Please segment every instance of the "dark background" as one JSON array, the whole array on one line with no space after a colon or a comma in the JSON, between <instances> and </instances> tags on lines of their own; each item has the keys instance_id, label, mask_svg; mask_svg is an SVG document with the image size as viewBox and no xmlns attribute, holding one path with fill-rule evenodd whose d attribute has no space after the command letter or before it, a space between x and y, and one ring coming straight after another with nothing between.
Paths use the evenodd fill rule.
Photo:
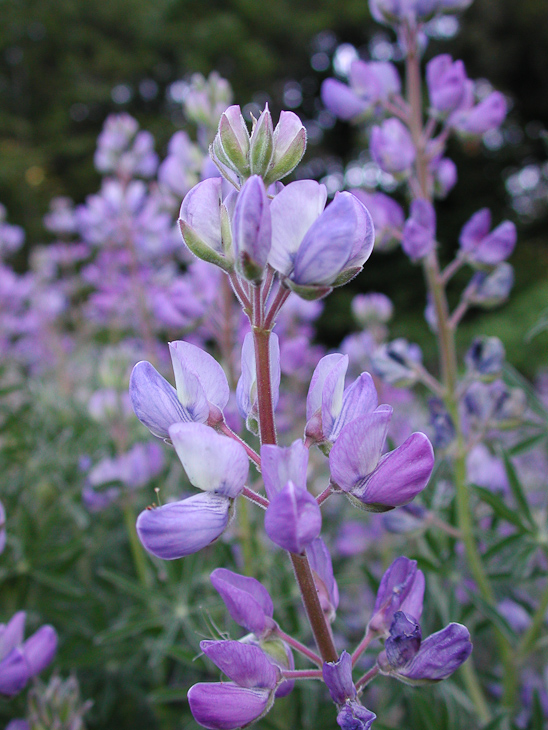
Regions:
<instances>
[{"instance_id":1,"label":"dark background","mask_svg":"<svg viewBox=\"0 0 548 730\"><path fill-rule=\"evenodd\" d=\"M248 0L115 0L5 0L0 5L0 200L8 209L9 221L25 226L28 246L49 240L41 221L53 195L68 195L79 202L100 185L93 163L94 143L107 114L124 110L137 117L143 127L154 132L160 156L174 131L185 124L182 114L167 92L171 84L197 70L207 75L214 68L231 81L238 104L270 100L275 115L285 106L284 95L295 81L302 92L302 103L292 107L305 119L316 118L321 107L318 96L320 83L333 70L315 71L309 62L328 30L338 43L352 43L366 57L369 40L380 31L391 32L372 22L366 0L277 0L271 4ZM506 128L506 142L497 152L451 142L449 152L458 164L460 182L439 209L439 239L447 243L441 257L448 260L463 222L482 205L491 207L495 224L507 216L518 224L520 241L513 260L518 277L512 301L499 315L473 316L464 328L464 341L478 328L500 333L517 363L531 374L542 364L548 339L542 332L523 348L524 338L548 303L546 224L544 201L537 201L534 215L518 216L503 182L509 174L528 164L541 163L547 158L539 132L548 125L548 8L544 0L476 0L461 18L461 32L449 41L430 41L425 58L444 52L464 60L470 78L485 78L514 101ZM322 322L321 336L333 345L349 327L348 302L355 290L380 290L390 295L403 315L396 318L394 333L421 339L424 292L419 269L410 270L409 263L398 253L377 257L357 281L334 297ZM307 161L326 160L327 166L349 161L358 144L358 130L339 122L307 151ZM112 91L122 85L128 101L115 104ZM16 264L25 267L25 255Z\"/></svg>"}]
</instances>

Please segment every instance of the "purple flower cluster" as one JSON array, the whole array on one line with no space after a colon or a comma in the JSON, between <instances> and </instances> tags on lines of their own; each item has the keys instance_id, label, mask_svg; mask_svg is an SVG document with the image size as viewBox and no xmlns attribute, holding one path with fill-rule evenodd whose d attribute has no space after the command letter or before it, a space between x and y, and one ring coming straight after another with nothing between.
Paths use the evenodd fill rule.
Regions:
<instances>
[{"instance_id":1,"label":"purple flower cluster","mask_svg":"<svg viewBox=\"0 0 548 730\"><path fill-rule=\"evenodd\" d=\"M57 648L57 635L52 626L44 625L24 641L24 632L26 617L26 612L20 611L13 616L7 624L0 624L0 694L10 697L15 695L22 691L30 679L40 673L53 661Z\"/></svg>"}]
</instances>

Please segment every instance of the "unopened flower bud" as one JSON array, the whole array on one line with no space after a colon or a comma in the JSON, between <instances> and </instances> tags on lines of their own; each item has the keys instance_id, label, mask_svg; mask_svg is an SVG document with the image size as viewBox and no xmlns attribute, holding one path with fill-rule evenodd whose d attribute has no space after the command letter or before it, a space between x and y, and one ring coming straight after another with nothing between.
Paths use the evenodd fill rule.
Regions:
<instances>
[{"instance_id":1,"label":"unopened flower bud","mask_svg":"<svg viewBox=\"0 0 548 730\"><path fill-rule=\"evenodd\" d=\"M250 146L249 134L239 106L233 105L224 112L221 117L217 134L212 145L213 158L216 163L221 163L240 176L247 177L249 173L249 166L248 157Z\"/></svg>"},{"instance_id":2,"label":"unopened flower bud","mask_svg":"<svg viewBox=\"0 0 548 730\"><path fill-rule=\"evenodd\" d=\"M480 271L476 272L464 292L463 297L470 303L483 308L492 308L500 305L506 301L514 282L514 274L512 266L506 262L502 262L490 273Z\"/></svg>"},{"instance_id":3,"label":"unopened flower bud","mask_svg":"<svg viewBox=\"0 0 548 730\"><path fill-rule=\"evenodd\" d=\"M269 185L283 178L293 171L303 157L306 147L307 139L306 130L298 116L292 112L282 111L280 117L273 134L273 152L269 168L265 176L265 185Z\"/></svg>"},{"instance_id":4,"label":"unopened flower bud","mask_svg":"<svg viewBox=\"0 0 548 730\"><path fill-rule=\"evenodd\" d=\"M273 150L273 125L271 115L267 104L264 110L255 124L251 136L249 157L250 171L252 175L265 175L269 167L272 158Z\"/></svg>"},{"instance_id":5,"label":"unopened flower bud","mask_svg":"<svg viewBox=\"0 0 548 730\"><path fill-rule=\"evenodd\" d=\"M245 278L256 283L261 281L271 247L271 218L269 202L263 181L258 175L254 175L246 181L239 193L234 212L233 223L233 244L238 272Z\"/></svg>"},{"instance_id":6,"label":"unopened flower bud","mask_svg":"<svg viewBox=\"0 0 548 730\"><path fill-rule=\"evenodd\" d=\"M409 342L404 338L399 338L389 343L381 345L372 355L372 371L386 382L397 387L408 387L417 381L417 374L414 366L422 362L422 354L419 346Z\"/></svg>"}]
</instances>

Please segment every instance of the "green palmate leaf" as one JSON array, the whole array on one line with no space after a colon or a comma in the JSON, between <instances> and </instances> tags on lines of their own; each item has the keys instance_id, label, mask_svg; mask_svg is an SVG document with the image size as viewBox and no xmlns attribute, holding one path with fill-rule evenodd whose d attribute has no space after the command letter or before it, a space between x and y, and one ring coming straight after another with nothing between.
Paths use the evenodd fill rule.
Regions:
<instances>
[{"instance_id":1,"label":"green palmate leaf","mask_svg":"<svg viewBox=\"0 0 548 730\"><path fill-rule=\"evenodd\" d=\"M546 718L542 706L538 690L535 690L533 694L532 711L531 725L530 726L531 730L545 730L546 726L545 721Z\"/></svg>"},{"instance_id":2,"label":"green palmate leaf","mask_svg":"<svg viewBox=\"0 0 548 730\"><path fill-rule=\"evenodd\" d=\"M521 514L527 521L532 528L535 529L536 525L532 516L527 499L515 469L507 453L503 452L503 457L509 484Z\"/></svg>"},{"instance_id":3,"label":"green palmate leaf","mask_svg":"<svg viewBox=\"0 0 548 730\"><path fill-rule=\"evenodd\" d=\"M507 452L508 456L516 456L532 449L547 439L548 435L546 431L543 431L532 436L530 436L511 447Z\"/></svg>"},{"instance_id":4,"label":"green palmate leaf","mask_svg":"<svg viewBox=\"0 0 548 730\"><path fill-rule=\"evenodd\" d=\"M485 553L485 560L488 561L489 560L500 552L508 548L514 548L515 545L523 540L523 536L523 533L513 534L498 541L488 549Z\"/></svg>"},{"instance_id":5,"label":"green palmate leaf","mask_svg":"<svg viewBox=\"0 0 548 730\"><path fill-rule=\"evenodd\" d=\"M529 528L523 524L520 514L508 507L501 497L485 488L473 485L474 491L480 499L491 507L497 516L504 520L509 522L517 527L521 532L530 532Z\"/></svg>"},{"instance_id":6,"label":"green palmate leaf","mask_svg":"<svg viewBox=\"0 0 548 730\"><path fill-rule=\"evenodd\" d=\"M58 592L74 598L80 598L84 596L85 592L83 587L75 583L73 578L67 579L57 576L55 576L43 570L32 570L30 573L31 577L35 579L39 583Z\"/></svg>"},{"instance_id":7,"label":"green palmate leaf","mask_svg":"<svg viewBox=\"0 0 548 730\"><path fill-rule=\"evenodd\" d=\"M123 592L148 603L155 598L163 597L155 591L143 586L139 582L126 577L106 568L100 568L97 572L98 576L119 588Z\"/></svg>"},{"instance_id":8,"label":"green palmate leaf","mask_svg":"<svg viewBox=\"0 0 548 730\"><path fill-rule=\"evenodd\" d=\"M96 643L101 644L112 642L120 641L133 636L138 635L150 629L162 628L162 622L157 618L149 618L147 619L141 619L127 622L122 625L108 629L98 634L95 639Z\"/></svg>"},{"instance_id":9,"label":"green palmate leaf","mask_svg":"<svg viewBox=\"0 0 548 730\"><path fill-rule=\"evenodd\" d=\"M478 594L468 590L468 594L472 602L476 607L496 628L500 630L507 639L513 646L518 642L518 636L507 621L497 610L497 609L488 603Z\"/></svg>"}]
</instances>

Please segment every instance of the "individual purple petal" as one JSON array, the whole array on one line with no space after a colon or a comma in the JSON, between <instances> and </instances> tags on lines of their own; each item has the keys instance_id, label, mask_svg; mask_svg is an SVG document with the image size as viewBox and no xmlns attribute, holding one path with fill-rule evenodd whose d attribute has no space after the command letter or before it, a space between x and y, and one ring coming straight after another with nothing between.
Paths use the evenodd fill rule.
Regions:
<instances>
[{"instance_id":1,"label":"individual purple petal","mask_svg":"<svg viewBox=\"0 0 548 730\"><path fill-rule=\"evenodd\" d=\"M337 723L342 730L370 730L373 722L376 718L375 714L359 703L359 701L348 701L340 711L337 716Z\"/></svg>"},{"instance_id":2,"label":"individual purple petal","mask_svg":"<svg viewBox=\"0 0 548 730\"><path fill-rule=\"evenodd\" d=\"M446 113L458 108L464 100L465 92L466 72L462 61L453 61L451 56L445 54L434 57L426 66L426 75L431 105L435 109L440 112Z\"/></svg>"},{"instance_id":3,"label":"individual purple petal","mask_svg":"<svg viewBox=\"0 0 548 730\"><path fill-rule=\"evenodd\" d=\"M197 377L205 393L207 400L221 410L226 406L230 393L227 378L221 365L206 351L188 342L182 341L175 341L168 344L175 377L175 381L179 399L185 405L184 393L187 389L184 384L186 371Z\"/></svg>"},{"instance_id":4,"label":"individual purple petal","mask_svg":"<svg viewBox=\"0 0 548 730\"><path fill-rule=\"evenodd\" d=\"M242 346L241 373L237 386L236 394L239 412L245 420L252 412L257 402L256 366L254 342L252 333L247 333ZM280 360L279 340L276 334L272 333L270 337L270 367L272 400L274 410L277 405L279 397L279 388L281 375Z\"/></svg>"},{"instance_id":5,"label":"individual purple petal","mask_svg":"<svg viewBox=\"0 0 548 730\"><path fill-rule=\"evenodd\" d=\"M417 621L419 621L422 615L425 586L425 578L424 574L421 570L417 570L408 593L400 605L400 610L403 611Z\"/></svg>"},{"instance_id":6,"label":"individual purple petal","mask_svg":"<svg viewBox=\"0 0 548 730\"><path fill-rule=\"evenodd\" d=\"M24 642L22 649L29 667L29 676L32 677L38 674L50 664L53 660L57 651L58 639L55 629L49 625L44 625L39 629Z\"/></svg>"},{"instance_id":7,"label":"individual purple petal","mask_svg":"<svg viewBox=\"0 0 548 730\"><path fill-rule=\"evenodd\" d=\"M352 699L356 698L357 694L352 677L352 656L344 650L337 662L324 662L322 672L324 681L328 688L332 701L339 705L342 704L348 699Z\"/></svg>"},{"instance_id":8,"label":"individual purple petal","mask_svg":"<svg viewBox=\"0 0 548 730\"><path fill-rule=\"evenodd\" d=\"M0 624L0 660L8 654L14 648L20 646L23 642L26 617L26 612L20 611L15 613L7 624Z\"/></svg>"},{"instance_id":9,"label":"individual purple petal","mask_svg":"<svg viewBox=\"0 0 548 730\"><path fill-rule=\"evenodd\" d=\"M268 258L271 246L272 230L271 216L269 202L263 181L258 175L253 175L244 184L239 193L233 217L233 243L237 267L240 274L251 281L260 281Z\"/></svg>"},{"instance_id":10,"label":"individual purple petal","mask_svg":"<svg viewBox=\"0 0 548 730\"><path fill-rule=\"evenodd\" d=\"M350 192L337 193L334 200L311 226L304 237L295 257L292 279L298 285L330 285L345 267L362 239L368 243L365 258L370 254L374 236L372 225L365 229L361 225L369 213L364 214L365 207Z\"/></svg>"},{"instance_id":11,"label":"individual purple petal","mask_svg":"<svg viewBox=\"0 0 548 730\"><path fill-rule=\"evenodd\" d=\"M238 641L207 641L200 641L200 647L206 656L212 660L223 673L240 686L249 688L253 687L275 689L281 673L269 659L261 648L252 644L245 644Z\"/></svg>"},{"instance_id":12,"label":"individual purple petal","mask_svg":"<svg viewBox=\"0 0 548 730\"><path fill-rule=\"evenodd\" d=\"M323 357L318 363L312 376L307 397L306 412L307 421L310 421L321 409L324 402L327 404L338 401L342 406L342 397L344 390L344 380L348 365L348 356L337 353L333 353ZM326 390L326 383L328 383L327 391L324 397L324 390Z\"/></svg>"},{"instance_id":13,"label":"individual purple petal","mask_svg":"<svg viewBox=\"0 0 548 730\"><path fill-rule=\"evenodd\" d=\"M390 628L390 633L385 642L385 649L386 657L391 668L397 669L409 663L419 650L421 644L422 636L420 625L411 617L400 610L395 613L393 622Z\"/></svg>"},{"instance_id":14,"label":"individual purple petal","mask_svg":"<svg viewBox=\"0 0 548 730\"><path fill-rule=\"evenodd\" d=\"M400 506L408 503L421 491L426 487L434 466L434 453L431 443L425 434L417 432L410 435L402 445L382 458L374 472L369 476L363 484L352 490L353 495L365 504L375 504L393 507Z\"/></svg>"},{"instance_id":15,"label":"individual purple petal","mask_svg":"<svg viewBox=\"0 0 548 730\"><path fill-rule=\"evenodd\" d=\"M484 239L473 254L474 261L491 266L496 266L510 256L514 249L517 238L517 233L515 225L509 221L504 221L488 235Z\"/></svg>"},{"instance_id":16,"label":"individual purple petal","mask_svg":"<svg viewBox=\"0 0 548 730\"><path fill-rule=\"evenodd\" d=\"M344 492L353 492L357 487L361 489L362 483L367 476L377 467L387 435L392 412L391 407L381 406L376 411L356 419L343 428L334 445L329 455L330 472L333 480Z\"/></svg>"},{"instance_id":17,"label":"individual purple petal","mask_svg":"<svg viewBox=\"0 0 548 730\"><path fill-rule=\"evenodd\" d=\"M420 573L423 578L421 571L417 570L417 562L401 556L394 560L381 579L377 594L373 614L368 626L368 631L372 631L381 636L388 634L395 613L400 610L407 597L414 591L414 585ZM417 611L417 604L420 591L416 590L410 603L416 604L410 607ZM410 615L418 620L421 614L417 616L409 610ZM423 579L420 585L424 591L424 584Z\"/></svg>"},{"instance_id":18,"label":"individual purple petal","mask_svg":"<svg viewBox=\"0 0 548 730\"><path fill-rule=\"evenodd\" d=\"M460 233L459 240L461 251L469 252L474 250L488 233L491 226L491 214L489 208L483 208L475 213L467 222L463 227Z\"/></svg>"},{"instance_id":19,"label":"individual purple petal","mask_svg":"<svg viewBox=\"0 0 548 730\"><path fill-rule=\"evenodd\" d=\"M226 497L235 498L242 490L248 477L249 461L244 449L238 442L216 432L210 427L196 423L178 423L170 427L169 434L179 458L192 485L207 492L215 492Z\"/></svg>"},{"instance_id":20,"label":"individual purple petal","mask_svg":"<svg viewBox=\"0 0 548 730\"><path fill-rule=\"evenodd\" d=\"M412 684L419 684L443 680L449 676L465 662L472 652L472 645L468 629L463 625L456 623L451 623L440 631L427 637L422 643L419 650L408 664L398 669L396 676L403 681Z\"/></svg>"},{"instance_id":21,"label":"individual purple petal","mask_svg":"<svg viewBox=\"0 0 548 730\"><path fill-rule=\"evenodd\" d=\"M327 197L327 191L325 186L311 180L304 180L291 183L281 190L274 198L271 203L270 208L272 223L272 246L269 256L269 262L272 267L283 274L288 275L292 272L296 255L303 238L312 225L321 214L324 209Z\"/></svg>"},{"instance_id":22,"label":"individual purple petal","mask_svg":"<svg viewBox=\"0 0 548 730\"><path fill-rule=\"evenodd\" d=\"M306 548L306 552L312 571L322 609L330 621L334 620L337 607L339 603L339 592L337 583L334 576L331 556L325 542L319 536Z\"/></svg>"},{"instance_id":23,"label":"individual purple petal","mask_svg":"<svg viewBox=\"0 0 548 730\"><path fill-rule=\"evenodd\" d=\"M388 196L383 193L370 193L359 189L355 189L351 191L367 208L371 215L374 226L375 234L375 250L379 251L388 251L396 245L399 239L398 236L400 230L403 226L405 218L403 209L398 203Z\"/></svg>"},{"instance_id":24,"label":"individual purple petal","mask_svg":"<svg viewBox=\"0 0 548 730\"><path fill-rule=\"evenodd\" d=\"M321 98L326 108L339 118L345 121L349 121L359 116L369 108L370 104L366 101L362 99L347 85L335 79L329 78L324 80L321 87Z\"/></svg>"},{"instance_id":25,"label":"individual purple petal","mask_svg":"<svg viewBox=\"0 0 548 730\"><path fill-rule=\"evenodd\" d=\"M398 94L401 90L401 84L399 75L396 68L393 64L386 62L365 62L358 59L352 62L350 66L349 77L350 86L359 96L371 104L385 99L394 94Z\"/></svg>"},{"instance_id":26,"label":"individual purple petal","mask_svg":"<svg viewBox=\"0 0 548 730\"><path fill-rule=\"evenodd\" d=\"M261 470L267 496L271 499L291 480L298 488L306 488L306 481L309 451L299 438L289 447L280 447L276 445L265 444L261 446Z\"/></svg>"},{"instance_id":27,"label":"individual purple petal","mask_svg":"<svg viewBox=\"0 0 548 730\"><path fill-rule=\"evenodd\" d=\"M411 214L404 226L402 234L402 247L405 253L413 260L417 260L422 258L429 254L435 247L436 223L436 218L434 209L432 205L429 201L422 199L417 199L411 205Z\"/></svg>"},{"instance_id":28,"label":"individual purple petal","mask_svg":"<svg viewBox=\"0 0 548 730\"><path fill-rule=\"evenodd\" d=\"M273 613L273 605L272 600L268 592L261 583L252 577L242 576L224 568L218 568L211 573L210 579L214 587L219 593L225 604L230 615L234 621L256 635L260 636L266 628L270 629L275 625L272 619Z\"/></svg>"},{"instance_id":29,"label":"individual purple petal","mask_svg":"<svg viewBox=\"0 0 548 730\"><path fill-rule=\"evenodd\" d=\"M416 153L410 133L404 125L396 117L385 120L380 126L374 126L371 133L370 150L373 158L383 171L396 174L408 172L415 159Z\"/></svg>"},{"instance_id":30,"label":"individual purple petal","mask_svg":"<svg viewBox=\"0 0 548 730\"><path fill-rule=\"evenodd\" d=\"M158 372L148 361L141 361L135 365L131 374L129 391L133 409L137 417L155 436L165 439L169 438L168 429L173 423L192 420L191 415L180 403L175 390ZM210 413L204 397L203 407L197 409L193 415L197 415L197 420L205 421Z\"/></svg>"},{"instance_id":31,"label":"individual purple petal","mask_svg":"<svg viewBox=\"0 0 548 730\"><path fill-rule=\"evenodd\" d=\"M221 228L220 207L222 203L222 179L218 178L209 178L199 183L190 190L184 198L180 211L180 222L182 234L185 241L192 236L197 238L213 251L221 254L223 250Z\"/></svg>"},{"instance_id":32,"label":"individual purple petal","mask_svg":"<svg viewBox=\"0 0 548 730\"><path fill-rule=\"evenodd\" d=\"M25 686L29 678L29 668L25 657L21 649L14 647L0 662L0 694L8 696L13 696L20 692Z\"/></svg>"},{"instance_id":33,"label":"individual purple petal","mask_svg":"<svg viewBox=\"0 0 548 730\"><path fill-rule=\"evenodd\" d=\"M231 500L223 496L208 492L195 495L182 501L166 504L160 507L143 511L138 517L136 526L140 540L147 551L160 558L168 560L176 559L196 552L205 547L218 538L228 525Z\"/></svg>"},{"instance_id":34,"label":"individual purple petal","mask_svg":"<svg viewBox=\"0 0 548 730\"><path fill-rule=\"evenodd\" d=\"M499 127L506 117L507 111L507 106L505 98L503 94L497 91L493 91L484 99L470 110L462 112L457 111L451 118L455 117L453 125L457 130L465 135L480 135L492 129Z\"/></svg>"},{"instance_id":35,"label":"individual purple petal","mask_svg":"<svg viewBox=\"0 0 548 730\"><path fill-rule=\"evenodd\" d=\"M314 539L318 537L321 530L321 511L314 496L306 490L296 487L291 481L286 484L284 488L273 497L266 511L264 524L265 530L272 541L279 546L293 553L300 554Z\"/></svg>"},{"instance_id":36,"label":"individual purple petal","mask_svg":"<svg viewBox=\"0 0 548 730\"><path fill-rule=\"evenodd\" d=\"M378 398L375 386L370 373L364 372L344 391L341 410L336 420L330 433L326 434L330 440L335 441L343 428L349 423L359 417L373 412L378 407Z\"/></svg>"},{"instance_id":37,"label":"individual purple petal","mask_svg":"<svg viewBox=\"0 0 548 730\"><path fill-rule=\"evenodd\" d=\"M257 720L269 710L273 702L273 691L266 689L241 687L235 683L199 683L191 687L188 693L188 698L190 709L197 723L210 730L233 730L244 727Z\"/></svg>"}]
</instances>

